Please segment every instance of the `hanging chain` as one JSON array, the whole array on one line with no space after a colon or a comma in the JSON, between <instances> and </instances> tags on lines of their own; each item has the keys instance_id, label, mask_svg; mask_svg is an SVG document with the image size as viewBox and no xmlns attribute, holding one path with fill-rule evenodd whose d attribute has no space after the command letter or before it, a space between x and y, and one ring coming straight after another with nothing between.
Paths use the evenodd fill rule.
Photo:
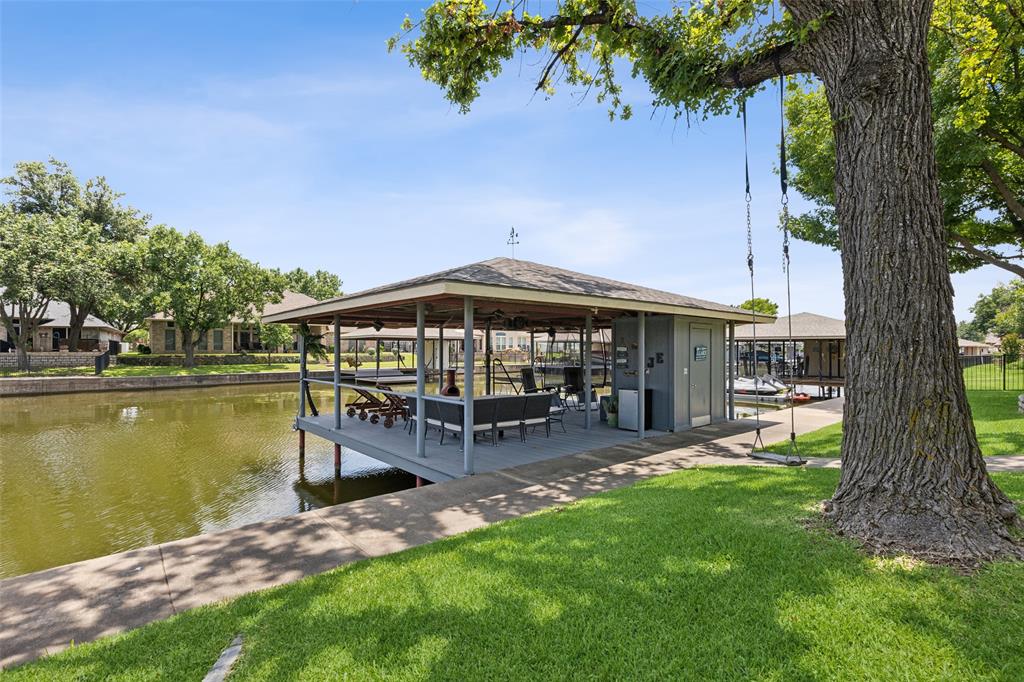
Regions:
<instances>
[{"instance_id":1,"label":"hanging chain","mask_svg":"<svg viewBox=\"0 0 1024 682\"><path fill-rule=\"evenodd\" d=\"M755 416L756 430L752 451L756 451L759 445L763 450L764 446L761 436L760 414L761 406L761 397L758 389L757 358L757 332L756 327L757 319L754 307L755 290L754 259L752 241L752 197L750 189L747 120L745 100L741 100L740 107L743 129L746 220L747 254L747 263L750 279L751 301L751 317L753 345L753 375L755 399Z\"/></svg>"}]
</instances>

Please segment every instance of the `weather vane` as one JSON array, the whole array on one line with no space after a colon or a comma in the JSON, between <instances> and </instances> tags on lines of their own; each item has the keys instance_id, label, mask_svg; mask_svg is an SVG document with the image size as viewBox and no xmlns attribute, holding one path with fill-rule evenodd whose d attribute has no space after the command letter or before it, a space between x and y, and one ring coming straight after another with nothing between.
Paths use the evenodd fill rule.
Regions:
<instances>
[{"instance_id":1,"label":"weather vane","mask_svg":"<svg viewBox=\"0 0 1024 682\"><path fill-rule=\"evenodd\" d=\"M512 252L512 258L515 259L515 248L519 243L518 237L519 237L518 233L513 226L510 230L509 236L507 241L507 245L511 246Z\"/></svg>"}]
</instances>

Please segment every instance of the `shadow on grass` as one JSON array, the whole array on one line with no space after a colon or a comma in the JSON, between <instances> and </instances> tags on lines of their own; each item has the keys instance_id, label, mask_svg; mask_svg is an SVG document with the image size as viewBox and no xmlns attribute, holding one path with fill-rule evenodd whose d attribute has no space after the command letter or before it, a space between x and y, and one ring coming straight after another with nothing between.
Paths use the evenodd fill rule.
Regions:
<instances>
[{"instance_id":1,"label":"shadow on grass","mask_svg":"<svg viewBox=\"0 0 1024 682\"><path fill-rule=\"evenodd\" d=\"M836 471L722 468L679 472L564 507L379 559L361 562L291 585L195 611L16 670L10 678L201 677L237 631L246 635L243 657L233 679L410 678L428 679L663 678L959 678L984 676L1019 680L1024 674L1020 641L1024 641L1024 565L1000 564L967 578L943 569L904 566L865 558L851 545L802 528L797 520L834 489ZM999 480L1017 500L1024 497L1024 483L1004 476Z\"/></svg>"}]
</instances>

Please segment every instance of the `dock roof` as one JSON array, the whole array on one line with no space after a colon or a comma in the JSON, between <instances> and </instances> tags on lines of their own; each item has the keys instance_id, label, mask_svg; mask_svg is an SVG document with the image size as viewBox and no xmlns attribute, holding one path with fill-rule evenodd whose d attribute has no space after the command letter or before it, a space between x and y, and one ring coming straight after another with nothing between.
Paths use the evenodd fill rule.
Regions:
<instances>
[{"instance_id":1,"label":"dock roof","mask_svg":"<svg viewBox=\"0 0 1024 682\"><path fill-rule=\"evenodd\" d=\"M846 339L845 321L843 320L805 312L792 315L792 336L794 340L836 339ZM781 341L789 339L789 317L780 317L775 321L769 324L756 324L756 337L758 341ZM754 324L748 324L736 327L735 336L737 341L754 341Z\"/></svg>"},{"instance_id":2,"label":"dock roof","mask_svg":"<svg viewBox=\"0 0 1024 682\"><path fill-rule=\"evenodd\" d=\"M453 327L462 325L462 297L473 295L478 309L494 306L491 318L509 320L522 317L530 326L547 325L558 327L577 327L588 310L597 322L609 320L626 312L644 312L685 315L742 322L751 318L748 310L642 286L523 260L496 258L409 279L263 317L264 322L306 322L327 323L337 313L347 325L376 321L387 326L404 326L415 319L415 302L428 301L428 325L446 324L449 319ZM775 318L760 316L765 323Z\"/></svg>"}]
</instances>

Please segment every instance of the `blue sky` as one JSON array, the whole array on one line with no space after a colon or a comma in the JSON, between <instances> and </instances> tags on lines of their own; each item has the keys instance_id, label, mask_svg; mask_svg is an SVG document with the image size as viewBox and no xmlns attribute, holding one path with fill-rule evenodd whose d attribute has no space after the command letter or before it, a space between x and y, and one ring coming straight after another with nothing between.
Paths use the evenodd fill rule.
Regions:
<instances>
[{"instance_id":1,"label":"blue sky","mask_svg":"<svg viewBox=\"0 0 1024 682\"><path fill-rule=\"evenodd\" d=\"M745 253L741 129L735 117L688 125L652 110L643 83L628 83L625 96L637 112L631 121L609 123L604 106L565 89L550 100L531 94L542 64L529 56L487 85L470 115L459 114L397 54L386 54L385 39L397 31L406 12L416 18L422 5L382 1L291 2L2 2L2 166L6 174L16 161L54 156L70 163L81 178L102 175L134 205L152 214L153 219L231 246L268 267L332 270L342 277L348 292L510 252L505 240L511 225L521 234L516 256L728 303L749 298ZM775 166L779 114L773 91L752 101L750 138L759 295L785 303ZM799 243L793 247L793 309L842 317L842 280L838 255L820 247ZM958 320L973 301L1006 276L990 267L954 278Z\"/></svg>"}]
</instances>

